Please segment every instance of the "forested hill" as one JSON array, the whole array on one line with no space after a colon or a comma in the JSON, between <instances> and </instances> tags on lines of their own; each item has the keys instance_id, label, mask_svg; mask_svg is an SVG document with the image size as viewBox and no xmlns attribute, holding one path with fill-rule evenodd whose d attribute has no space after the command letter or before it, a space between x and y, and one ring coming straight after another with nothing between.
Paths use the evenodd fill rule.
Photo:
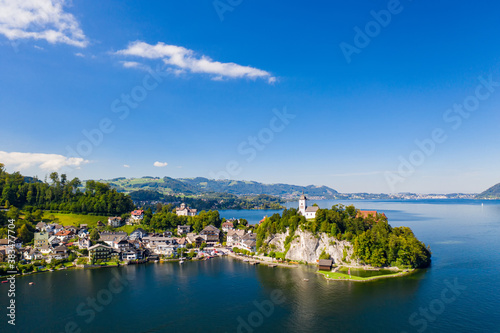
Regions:
<instances>
[{"instance_id":1,"label":"forested hill","mask_svg":"<svg viewBox=\"0 0 500 333\"><path fill-rule=\"evenodd\" d=\"M4 165L0 163L0 206L13 207L30 211L38 209L78 213L91 213L113 215L119 215L129 212L135 208L132 199L128 196L113 189L107 184L91 181L87 181L85 189L81 190L81 183L79 179L75 178L71 180L67 179L65 174L59 175L56 171L50 174L51 183L41 181L35 178L25 177L18 172L10 174L5 171Z\"/></svg>"},{"instance_id":2,"label":"forested hill","mask_svg":"<svg viewBox=\"0 0 500 333\"><path fill-rule=\"evenodd\" d=\"M497 184L493 186L481 193L476 196L476 199L500 199L500 183Z\"/></svg>"},{"instance_id":3,"label":"forested hill","mask_svg":"<svg viewBox=\"0 0 500 333\"><path fill-rule=\"evenodd\" d=\"M164 194L177 194L192 195L212 192L223 193L228 193L236 195L256 195L263 194L284 197L299 195L303 192L309 196L320 197L327 199L332 199L338 192L331 188L324 186L315 186L313 185L305 186L282 184L266 184L253 181L219 180L209 179L200 177L192 178L178 178L178 179L167 177L162 178L154 177L143 177L141 178L117 178L109 180L99 180L109 184L114 188L121 192L130 192L140 190L150 190L157 191Z\"/></svg>"}]
</instances>

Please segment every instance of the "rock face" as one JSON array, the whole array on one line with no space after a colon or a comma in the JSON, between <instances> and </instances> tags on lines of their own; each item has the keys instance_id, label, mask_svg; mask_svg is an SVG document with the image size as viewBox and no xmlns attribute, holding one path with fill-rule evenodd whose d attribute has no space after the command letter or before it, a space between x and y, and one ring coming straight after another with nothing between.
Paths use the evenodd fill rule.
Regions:
<instances>
[{"instance_id":1,"label":"rock face","mask_svg":"<svg viewBox=\"0 0 500 333\"><path fill-rule=\"evenodd\" d=\"M309 263L316 263L323 250L332 258L335 264L344 264L349 262L352 264L356 264L352 258L353 252L353 247L351 243L347 241L340 241L333 237L328 236L326 233L322 233L317 236L308 231L297 230L294 235L293 239L290 244L290 247L285 258L291 260L308 262ZM265 241L270 245L274 245L277 252L285 252L284 242L289 233L288 229L286 233L274 234ZM345 260L342 260L344 256L344 249L346 253Z\"/></svg>"}]
</instances>

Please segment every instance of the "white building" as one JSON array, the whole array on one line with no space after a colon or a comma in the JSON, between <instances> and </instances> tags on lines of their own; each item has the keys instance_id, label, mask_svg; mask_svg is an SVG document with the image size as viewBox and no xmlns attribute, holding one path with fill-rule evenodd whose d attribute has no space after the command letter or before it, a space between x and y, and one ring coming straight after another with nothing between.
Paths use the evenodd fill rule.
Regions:
<instances>
[{"instance_id":1,"label":"white building","mask_svg":"<svg viewBox=\"0 0 500 333\"><path fill-rule=\"evenodd\" d=\"M118 227L122 226L122 218L120 217L109 217L108 220L108 225L112 226L113 227Z\"/></svg>"},{"instance_id":2,"label":"white building","mask_svg":"<svg viewBox=\"0 0 500 333\"><path fill-rule=\"evenodd\" d=\"M307 219L314 219L319 208L318 206L312 206L308 207L307 204L307 200L306 195L302 194L299 200L299 212Z\"/></svg>"},{"instance_id":3,"label":"white building","mask_svg":"<svg viewBox=\"0 0 500 333\"><path fill-rule=\"evenodd\" d=\"M178 235L182 235L185 234L190 233L191 229L191 226L189 225L178 225L177 228L177 233Z\"/></svg>"},{"instance_id":4,"label":"white building","mask_svg":"<svg viewBox=\"0 0 500 333\"><path fill-rule=\"evenodd\" d=\"M188 207L187 207L185 203L180 204L180 208L176 208L176 214L179 216L195 216L197 213L197 209L192 209Z\"/></svg>"},{"instance_id":5,"label":"white building","mask_svg":"<svg viewBox=\"0 0 500 333\"><path fill-rule=\"evenodd\" d=\"M131 217L132 223L138 223L142 222L142 221L144 217L144 210L135 210L131 212Z\"/></svg>"}]
</instances>

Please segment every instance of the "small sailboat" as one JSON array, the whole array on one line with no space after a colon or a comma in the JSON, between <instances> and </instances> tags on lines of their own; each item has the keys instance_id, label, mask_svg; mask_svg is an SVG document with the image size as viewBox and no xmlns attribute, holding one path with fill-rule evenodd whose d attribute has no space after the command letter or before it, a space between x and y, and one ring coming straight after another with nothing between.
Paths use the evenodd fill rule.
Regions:
<instances>
[{"instance_id":1,"label":"small sailboat","mask_svg":"<svg viewBox=\"0 0 500 333\"><path fill-rule=\"evenodd\" d=\"M310 279L304 278L303 281L308 282L309 280Z\"/></svg>"},{"instance_id":2,"label":"small sailboat","mask_svg":"<svg viewBox=\"0 0 500 333\"><path fill-rule=\"evenodd\" d=\"M179 264L183 264L184 263L184 259L186 258L180 258Z\"/></svg>"},{"instance_id":3,"label":"small sailboat","mask_svg":"<svg viewBox=\"0 0 500 333\"><path fill-rule=\"evenodd\" d=\"M29 282L29 285L34 285L34 282Z\"/></svg>"}]
</instances>

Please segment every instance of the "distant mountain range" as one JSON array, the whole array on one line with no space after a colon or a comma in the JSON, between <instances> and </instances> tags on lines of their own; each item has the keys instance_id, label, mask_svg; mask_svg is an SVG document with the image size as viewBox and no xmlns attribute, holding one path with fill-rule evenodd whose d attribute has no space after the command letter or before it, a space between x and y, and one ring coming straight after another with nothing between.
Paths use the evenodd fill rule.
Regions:
<instances>
[{"instance_id":1,"label":"distant mountain range","mask_svg":"<svg viewBox=\"0 0 500 333\"><path fill-rule=\"evenodd\" d=\"M254 181L228 180L215 180L202 177L190 178L152 177L147 176L139 178L129 178L121 177L108 180L99 180L109 184L119 191L128 193L140 190L155 191L165 195L200 195L212 193L226 193L233 194L237 196L253 196L263 194L279 197L286 200L295 200L303 193L307 195L310 199L336 199L340 200L353 199L403 200L428 199L500 199L500 183L479 194L469 193L433 194L399 193L395 194L373 193L340 193L334 189L326 186L318 186L312 185L304 186L285 184L266 184Z\"/></svg>"},{"instance_id":2,"label":"distant mountain range","mask_svg":"<svg viewBox=\"0 0 500 333\"><path fill-rule=\"evenodd\" d=\"M304 193L311 197L329 199L337 198L338 191L326 186L315 186L313 185L305 186L282 184L268 184L252 181L224 180L217 180L200 177L192 178L173 178L167 177L161 178L157 177L127 178L121 177L108 180L100 180L122 192L131 192L139 190L146 190L157 191L164 194L174 194L195 195L213 192L218 193L228 193L236 195L255 195L264 194L286 198L292 198Z\"/></svg>"},{"instance_id":3,"label":"distant mountain range","mask_svg":"<svg viewBox=\"0 0 500 333\"><path fill-rule=\"evenodd\" d=\"M476 196L476 199L500 199L500 183L497 184L489 188Z\"/></svg>"}]
</instances>

